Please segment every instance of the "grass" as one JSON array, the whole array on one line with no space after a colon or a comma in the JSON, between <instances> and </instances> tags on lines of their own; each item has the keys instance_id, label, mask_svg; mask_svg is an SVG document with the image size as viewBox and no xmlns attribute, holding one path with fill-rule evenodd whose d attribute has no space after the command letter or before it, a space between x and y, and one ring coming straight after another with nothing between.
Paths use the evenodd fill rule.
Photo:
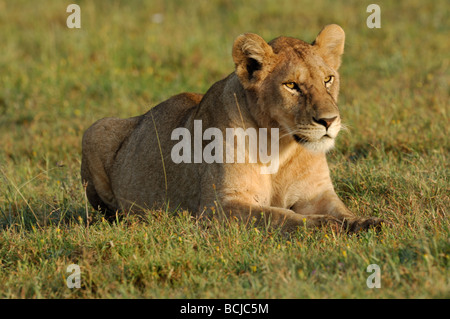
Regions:
<instances>
[{"instance_id":1,"label":"grass","mask_svg":"<svg viewBox=\"0 0 450 319\"><path fill-rule=\"evenodd\" d=\"M450 298L449 263L450 247L448 210L449 206L448 123L449 79L449 9L447 1L380 1L382 29L369 29L365 26L367 1L306 1L301 5L296 1L176 1L113 1L107 2L78 1L81 8L82 29L66 28L66 2L46 1L36 5L28 1L0 2L0 42L2 46L0 63L0 298L6 298L446 298ZM338 138L336 150L329 154L329 162L337 192L352 210L363 216L379 216L393 222L393 227L357 235L336 234L331 229L311 230L301 229L289 236L235 223L223 224L192 219L186 212L179 212L177 217L166 211L152 211L143 222L131 217L110 225L87 205L79 176L81 134L93 121L106 116L130 117L142 113L155 104L181 91L205 92L211 84L232 72L231 46L234 38L242 32L256 32L268 40L283 34L312 41L323 25L338 22L347 33L346 49L341 70L340 111L349 130ZM368 264L379 264L381 271L381 289L369 289L366 284ZM74 263L81 267L81 289L68 289L66 267ZM163 13L163 23L152 22L152 15Z\"/></svg>"}]
</instances>

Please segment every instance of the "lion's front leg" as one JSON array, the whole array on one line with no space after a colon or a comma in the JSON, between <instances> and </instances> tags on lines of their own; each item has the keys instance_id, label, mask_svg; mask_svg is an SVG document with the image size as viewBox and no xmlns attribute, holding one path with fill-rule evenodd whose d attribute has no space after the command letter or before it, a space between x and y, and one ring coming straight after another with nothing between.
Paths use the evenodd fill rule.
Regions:
<instances>
[{"instance_id":1,"label":"lion's front leg","mask_svg":"<svg viewBox=\"0 0 450 319\"><path fill-rule=\"evenodd\" d=\"M302 215L308 214L322 216L331 216L337 220L341 221L341 224L344 229L350 232L357 232L362 230L366 230L370 228L380 228L383 221L382 219L375 217L359 217L352 213L339 198L335 192L330 190L330 191L325 192L320 196L310 202L300 201L294 204L292 208L295 213Z\"/></svg>"},{"instance_id":2,"label":"lion's front leg","mask_svg":"<svg viewBox=\"0 0 450 319\"><path fill-rule=\"evenodd\" d=\"M274 229L280 228L284 231L290 232L295 230L299 227L316 227L330 225L330 224L339 226L343 223L338 219L330 215L310 215L298 214L289 209L269 206L261 206L234 201L223 205L223 211L226 217L231 218L236 217L245 223L254 222L259 225L268 226Z\"/></svg>"}]
</instances>

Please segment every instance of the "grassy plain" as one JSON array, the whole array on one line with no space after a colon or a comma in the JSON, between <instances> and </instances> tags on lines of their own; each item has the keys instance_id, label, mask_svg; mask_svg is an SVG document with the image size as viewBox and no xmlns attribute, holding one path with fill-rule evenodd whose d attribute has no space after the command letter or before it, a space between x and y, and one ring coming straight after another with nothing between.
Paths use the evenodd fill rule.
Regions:
<instances>
[{"instance_id":1,"label":"grassy plain","mask_svg":"<svg viewBox=\"0 0 450 319\"><path fill-rule=\"evenodd\" d=\"M262 0L234 1L77 1L81 8L81 29L67 29L67 3L60 1L0 1L0 298L370 298L450 298L449 179L449 42L450 18L448 1L377 1L381 8L381 29L369 29L366 25L368 1ZM232 72L231 46L235 37L244 32L255 32L269 40L282 34L312 41L322 26L337 22L345 29L347 38L341 74L340 109L350 132L341 134L329 160L337 192L351 209L363 216L374 215L392 221L393 226L377 234L372 231L358 235L337 234L329 229L313 231L301 229L290 237L233 223L226 225L195 220L183 212L176 218L164 210L150 212L145 223L130 218L115 224L107 223L87 205L79 175L81 137L84 130L97 119L108 116L128 117L140 114L164 99L182 91L205 92L211 84ZM81 267L81 289L70 289L66 286L67 266L74 263ZM366 284L368 264L379 264L381 271L381 289L369 289Z\"/></svg>"}]
</instances>

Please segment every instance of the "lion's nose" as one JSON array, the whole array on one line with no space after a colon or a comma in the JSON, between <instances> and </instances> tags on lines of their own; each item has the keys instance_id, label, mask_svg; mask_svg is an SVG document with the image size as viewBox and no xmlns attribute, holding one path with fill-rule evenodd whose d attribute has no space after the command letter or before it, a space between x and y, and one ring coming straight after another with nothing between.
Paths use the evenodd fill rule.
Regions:
<instances>
[{"instance_id":1,"label":"lion's nose","mask_svg":"<svg viewBox=\"0 0 450 319\"><path fill-rule=\"evenodd\" d=\"M337 118L337 116L329 118L323 118L317 119L313 117L314 122L319 123L317 124L323 125L327 130L331 125Z\"/></svg>"}]
</instances>

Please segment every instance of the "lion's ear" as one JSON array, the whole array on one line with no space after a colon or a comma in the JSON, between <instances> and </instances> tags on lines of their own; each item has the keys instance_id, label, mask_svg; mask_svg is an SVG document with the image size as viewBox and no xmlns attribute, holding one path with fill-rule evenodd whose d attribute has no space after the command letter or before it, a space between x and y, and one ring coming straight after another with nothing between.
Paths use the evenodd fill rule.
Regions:
<instances>
[{"instance_id":1,"label":"lion's ear","mask_svg":"<svg viewBox=\"0 0 450 319\"><path fill-rule=\"evenodd\" d=\"M339 26L335 24L331 24L324 27L320 32L315 40L312 44L316 47L319 54L329 66L337 71L341 63L341 56L344 52L345 34L344 30Z\"/></svg>"},{"instance_id":2,"label":"lion's ear","mask_svg":"<svg viewBox=\"0 0 450 319\"><path fill-rule=\"evenodd\" d=\"M270 45L269 45L258 35L250 33L239 35L234 42L232 53L233 58L236 68L236 73L244 87L257 82L265 77L267 68L270 63L274 53Z\"/></svg>"}]
</instances>

